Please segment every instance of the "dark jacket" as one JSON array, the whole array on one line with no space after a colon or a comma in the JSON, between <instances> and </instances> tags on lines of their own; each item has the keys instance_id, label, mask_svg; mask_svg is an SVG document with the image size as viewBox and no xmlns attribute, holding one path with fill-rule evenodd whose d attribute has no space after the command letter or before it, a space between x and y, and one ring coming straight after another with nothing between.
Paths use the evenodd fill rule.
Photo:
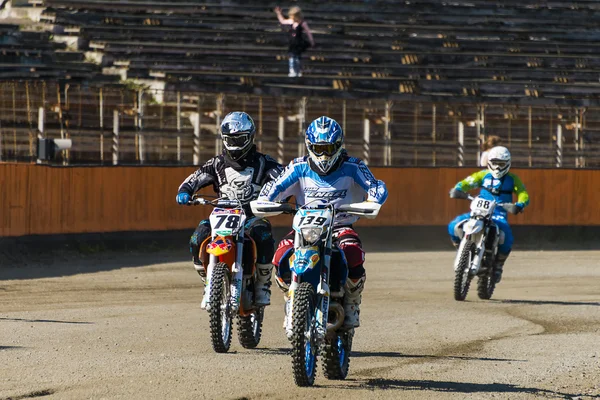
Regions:
<instances>
[{"instance_id":1,"label":"dark jacket","mask_svg":"<svg viewBox=\"0 0 600 400\"><path fill-rule=\"evenodd\" d=\"M263 185L277 178L284 168L270 156L260 153L254 147L244 158L236 161L230 158L225 152L210 159L196 171L186 178L179 188L178 194L184 192L192 195L199 190L210 185L219 196L234 199L239 199L244 205L244 209L247 215L253 215L249 206L249 202L256 199Z\"/></svg>"}]
</instances>

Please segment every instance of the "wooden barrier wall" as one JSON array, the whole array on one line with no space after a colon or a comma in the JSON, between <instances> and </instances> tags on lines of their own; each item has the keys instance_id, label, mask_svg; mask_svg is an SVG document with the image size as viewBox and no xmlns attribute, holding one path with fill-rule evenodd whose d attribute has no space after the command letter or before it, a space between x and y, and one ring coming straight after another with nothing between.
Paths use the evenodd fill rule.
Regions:
<instances>
[{"instance_id":1,"label":"wooden barrier wall","mask_svg":"<svg viewBox=\"0 0 600 400\"><path fill-rule=\"evenodd\" d=\"M192 229L209 211L208 207L185 207L176 205L175 198L179 183L193 171L194 167L75 167L71 168L51 167L23 164L0 164L0 236L18 236L36 234ZM373 168L374 175L388 184L389 198L377 220L361 220L360 225L444 225L456 215L468 211L468 202L449 199L447 193L456 182L475 170L464 168ZM515 171L522 179L530 192L531 204L522 215L509 217L512 224L529 225L600 225L600 191L596 185L600 182L600 170L528 169ZM274 225L288 225L292 222L287 215L273 220Z\"/></svg>"}]
</instances>

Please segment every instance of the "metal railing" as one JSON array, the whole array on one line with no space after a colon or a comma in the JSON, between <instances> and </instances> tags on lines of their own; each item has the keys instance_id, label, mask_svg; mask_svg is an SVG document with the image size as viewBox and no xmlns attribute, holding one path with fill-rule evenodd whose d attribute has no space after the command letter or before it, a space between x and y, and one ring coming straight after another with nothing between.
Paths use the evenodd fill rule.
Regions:
<instances>
[{"instance_id":1,"label":"metal railing","mask_svg":"<svg viewBox=\"0 0 600 400\"><path fill-rule=\"evenodd\" d=\"M236 110L245 111L252 115L257 126L256 142L258 147L284 163L305 153L304 130L309 122L322 115L327 115L337 120L345 130L347 151L373 166L475 166L479 158L481 144L487 135L493 134L501 137L514 156L514 165L521 167L600 168L600 109L486 105L398 102L379 100L351 100L298 97L280 97L161 91L138 87L123 88L107 87L96 88L40 82L0 82L0 161L34 161L36 137L72 138L73 148L62 155L64 164L98 164L107 165L130 164L199 164L221 151L221 143L217 135L219 124L226 113Z\"/></svg>"}]
</instances>

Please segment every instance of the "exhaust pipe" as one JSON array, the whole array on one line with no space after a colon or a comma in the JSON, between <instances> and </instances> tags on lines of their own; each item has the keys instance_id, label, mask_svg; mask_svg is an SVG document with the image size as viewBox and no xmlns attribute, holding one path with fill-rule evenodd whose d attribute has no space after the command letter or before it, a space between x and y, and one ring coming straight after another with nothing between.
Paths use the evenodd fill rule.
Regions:
<instances>
[{"instance_id":1,"label":"exhaust pipe","mask_svg":"<svg viewBox=\"0 0 600 400\"><path fill-rule=\"evenodd\" d=\"M333 322L328 322L327 327L327 333L329 334L334 332L338 330L342 325L344 321L345 313L343 308L341 304L336 302L334 303L332 302L329 307L329 316L333 318Z\"/></svg>"}]
</instances>

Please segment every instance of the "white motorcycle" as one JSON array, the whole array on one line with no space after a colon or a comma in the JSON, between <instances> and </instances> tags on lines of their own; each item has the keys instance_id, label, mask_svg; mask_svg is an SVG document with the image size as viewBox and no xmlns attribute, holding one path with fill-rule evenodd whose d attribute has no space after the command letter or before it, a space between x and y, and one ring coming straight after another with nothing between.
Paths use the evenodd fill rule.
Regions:
<instances>
[{"instance_id":1,"label":"white motorcycle","mask_svg":"<svg viewBox=\"0 0 600 400\"><path fill-rule=\"evenodd\" d=\"M246 215L239 200L219 199L210 201L200 198L195 198L188 204L195 205L209 205L215 207L209 218L212 233L201 245L200 255L206 270L207 281L201 307L209 311L211 340L213 348L217 353L224 353L228 351L231 343L233 318L238 315L238 337L241 345L245 348L256 348L261 338L264 306L255 306L254 301L254 287L256 280L256 269L253 261L250 266L243 263L244 244L252 246L253 260L256 260L256 244L245 232Z\"/></svg>"},{"instance_id":2,"label":"white motorcycle","mask_svg":"<svg viewBox=\"0 0 600 400\"><path fill-rule=\"evenodd\" d=\"M472 278L478 275L478 296L482 299L490 299L494 292L496 283L495 276L495 263L498 250L498 245L501 239L501 232L493 220L493 214L496 207L501 207L515 215L518 211L518 207L511 203L501 203L480 197L473 197L465 192L454 192L455 198L461 198L471 200L470 211L470 218L461 224L463 235L457 253L454 264L455 277L454 284L454 297L458 302L466 299Z\"/></svg>"},{"instance_id":3,"label":"white motorcycle","mask_svg":"<svg viewBox=\"0 0 600 400\"><path fill-rule=\"evenodd\" d=\"M290 258L289 263L292 274L288 295L291 300L289 324L285 327L292 344L292 366L295 383L299 386L312 386L315 380L317 359L320 350L323 360L323 369L325 377L329 379L345 379L348 371L354 328L344 328L343 323L345 315L343 305L344 283L347 278L348 268L343 258L342 265L333 265L335 279L330 281L332 251L341 251L332 244L332 237L335 217L337 213L345 213L370 218L376 218L381 207L378 203L365 202L339 206L336 210L333 205L324 202L314 201L297 209L292 205L257 200L250 203L255 215L272 216L284 213L294 213L293 228L295 232L294 252Z\"/></svg>"}]
</instances>

